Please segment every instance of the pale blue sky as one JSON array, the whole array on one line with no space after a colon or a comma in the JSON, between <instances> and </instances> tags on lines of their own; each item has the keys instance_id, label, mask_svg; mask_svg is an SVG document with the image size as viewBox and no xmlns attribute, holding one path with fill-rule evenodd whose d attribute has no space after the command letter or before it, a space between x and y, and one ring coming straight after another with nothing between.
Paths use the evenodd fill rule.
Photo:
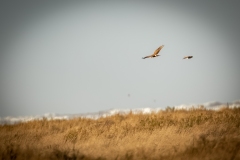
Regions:
<instances>
[{"instance_id":1,"label":"pale blue sky","mask_svg":"<svg viewBox=\"0 0 240 160\"><path fill-rule=\"evenodd\" d=\"M202 103L212 101L230 102L240 98L240 55L239 50L240 40L239 23L240 7L239 2L216 3L205 1L194 2L190 1L168 1L124 2L120 1L112 2L101 1L55 2L42 1L37 4L32 4L25 2L17 4L9 2L1 6L1 11L5 14L0 16L2 24L0 33L4 36L0 38L1 55L0 64L0 105L1 109L0 116L41 115L45 113L57 113L61 114L95 112L112 108L127 108L162 107L193 103ZM166 45L159 54L162 56L152 59L141 59L145 56L151 54L161 45ZM187 55L192 55L194 59L188 60L181 59Z\"/></svg>"}]
</instances>

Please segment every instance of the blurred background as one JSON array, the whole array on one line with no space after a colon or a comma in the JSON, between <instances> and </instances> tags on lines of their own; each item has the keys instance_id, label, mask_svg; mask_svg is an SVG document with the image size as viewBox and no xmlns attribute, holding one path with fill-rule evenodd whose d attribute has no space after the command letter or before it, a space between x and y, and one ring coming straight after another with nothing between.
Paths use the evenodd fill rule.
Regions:
<instances>
[{"instance_id":1,"label":"blurred background","mask_svg":"<svg viewBox=\"0 0 240 160\"><path fill-rule=\"evenodd\" d=\"M0 117L11 116L41 115L45 113L73 114L78 113L96 112L109 109L160 108L184 104L198 104L212 101L229 102L240 99L240 55L239 51L240 41L240 24L239 20L240 10L240 2L236 1L227 2L210 1L205 0L195 2L186 0L182 1L148 1L144 2L122 1L42 1L34 2L24 0L20 2L2 1L0 7ZM160 45L166 45L161 51L159 57L151 59L142 59L142 57L152 54ZM194 56L189 60L183 60L183 56Z\"/></svg>"}]
</instances>

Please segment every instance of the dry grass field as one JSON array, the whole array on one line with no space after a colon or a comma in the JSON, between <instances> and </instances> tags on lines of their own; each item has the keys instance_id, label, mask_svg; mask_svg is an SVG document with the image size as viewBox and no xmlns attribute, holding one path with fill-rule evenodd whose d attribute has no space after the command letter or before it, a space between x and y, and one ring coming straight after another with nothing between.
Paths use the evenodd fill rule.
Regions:
<instances>
[{"instance_id":1,"label":"dry grass field","mask_svg":"<svg viewBox=\"0 0 240 160\"><path fill-rule=\"evenodd\" d=\"M68 120L38 120L12 125L4 125L0 126L0 159L80 159L87 160L96 159L100 160L111 159L122 160L129 159L162 159L167 160L174 159L200 159L210 159L214 160L229 159L229 160L240 159L240 108L223 108L217 111L209 110L203 108L186 110L175 110L169 107L165 110L157 113L145 114L118 114L96 120L83 118L79 118Z\"/></svg>"}]
</instances>

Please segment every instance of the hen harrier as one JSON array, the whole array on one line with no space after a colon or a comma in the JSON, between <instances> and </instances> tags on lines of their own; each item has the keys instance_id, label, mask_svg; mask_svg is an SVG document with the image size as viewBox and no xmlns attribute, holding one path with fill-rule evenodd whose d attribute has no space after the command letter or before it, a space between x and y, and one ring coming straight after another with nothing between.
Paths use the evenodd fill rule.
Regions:
<instances>
[{"instance_id":1,"label":"hen harrier","mask_svg":"<svg viewBox=\"0 0 240 160\"><path fill-rule=\"evenodd\" d=\"M161 56L157 54L161 51L160 50L165 46L163 45L161 46L155 50L153 54L145 57L143 57L143 59L148 58L153 58L159 56Z\"/></svg>"},{"instance_id":2,"label":"hen harrier","mask_svg":"<svg viewBox=\"0 0 240 160\"><path fill-rule=\"evenodd\" d=\"M186 56L182 59L189 59L193 58L193 56Z\"/></svg>"}]
</instances>

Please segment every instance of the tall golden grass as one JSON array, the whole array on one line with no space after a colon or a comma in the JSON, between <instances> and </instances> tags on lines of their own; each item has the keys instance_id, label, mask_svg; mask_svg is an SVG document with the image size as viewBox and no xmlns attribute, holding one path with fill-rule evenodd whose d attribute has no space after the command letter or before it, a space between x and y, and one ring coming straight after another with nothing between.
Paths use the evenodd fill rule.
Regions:
<instances>
[{"instance_id":1,"label":"tall golden grass","mask_svg":"<svg viewBox=\"0 0 240 160\"><path fill-rule=\"evenodd\" d=\"M77 118L69 120L38 120L12 125L4 125L0 126L0 159L84 159L88 160L93 159L103 160L108 159L114 159L118 160L129 159L215 159L240 159L240 108L224 108L217 111L209 110L202 108L187 110L176 110L168 107L166 110L155 113L147 114L135 114L131 113L125 114L118 114L96 120L84 118Z\"/></svg>"}]
</instances>

